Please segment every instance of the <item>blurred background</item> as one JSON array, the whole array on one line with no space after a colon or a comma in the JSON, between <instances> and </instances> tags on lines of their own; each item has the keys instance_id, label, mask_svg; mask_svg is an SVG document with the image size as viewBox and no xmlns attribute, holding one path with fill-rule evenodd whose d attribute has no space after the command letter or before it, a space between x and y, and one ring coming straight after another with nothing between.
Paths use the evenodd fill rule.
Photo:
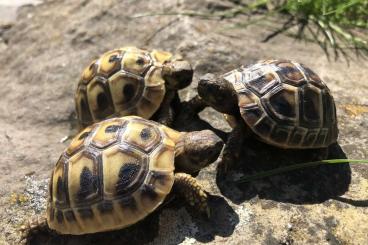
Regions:
<instances>
[{"instance_id":1,"label":"blurred background","mask_svg":"<svg viewBox=\"0 0 368 245\"><path fill-rule=\"evenodd\" d=\"M276 0L272 1L210 0L150 0L64 0L46 1L16 0L10 1L0 0L0 215L0 244L18 244L17 228L31 215L42 213L46 207L47 185L50 172L62 151L69 142L65 137L75 132L74 92L83 68L102 53L114 48L128 45L165 50L182 54L194 67L195 73L192 85L179 93L183 101L195 96L198 77L208 72L220 74L261 59L284 58L303 63L315 71L330 88L336 102L340 132L338 144L332 147L333 157L364 159L368 157L367 143L368 139L368 61L368 0ZM213 205L216 210L210 220L204 220L194 215L179 202L174 202L146 219L141 223L126 230L79 237L43 234L33 239L32 244L200 244L368 244L368 168L364 165L316 167L235 186L223 186L217 182L215 165L202 170L197 178L213 195ZM246 142L248 158L243 160L246 168L228 177L236 179L260 169L272 168L281 163L289 164L296 154L279 151L260 143ZM230 128L219 113L207 107L199 116L217 129L229 132ZM296 162L305 160L302 155Z\"/></svg>"}]
</instances>

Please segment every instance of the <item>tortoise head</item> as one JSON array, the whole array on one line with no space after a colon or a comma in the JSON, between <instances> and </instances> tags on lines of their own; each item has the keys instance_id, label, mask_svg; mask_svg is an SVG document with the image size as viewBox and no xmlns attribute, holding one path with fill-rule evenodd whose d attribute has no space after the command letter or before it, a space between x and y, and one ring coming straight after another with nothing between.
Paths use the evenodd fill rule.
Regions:
<instances>
[{"instance_id":1,"label":"tortoise head","mask_svg":"<svg viewBox=\"0 0 368 245\"><path fill-rule=\"evenodd\" d=\"M181 59L174 59L174 60L164 63L163 66L162 75L164 79L167 83L167 86L172 89L181 89L186 87L189 86L192 80L193 76L193 71L192 67L189 62Z\"/></svg>"},{"instance_id":2,"label":"tortoise head","mask_svg":"<svg viewBox=\"0 0 368 245\"><path fill-rule=\"evenodd\" d=\"M185 133L183 133L182 140L182 149L177 161L179 169L184 169L192 172L196 172L214 162L218 157L221 151L223 146L223 141L215 133L210 130L204 130L200 131L196 131Z\"/></svg>"},{"instance_id":3,"label":"tortoise head","mask_svg":"<svg viewBox=\"0 0 368 245\"><path fill-rule=\"evenodd\" d=\"M198 93L205 102L212 107L218 111L223 113L232 114L236 113L238 111L237 100L237 96L235 91L233 87L230 83L223 79L218 79L212 74L207 74L200 78L198 85Z\"/></svg>"}]
</instances>

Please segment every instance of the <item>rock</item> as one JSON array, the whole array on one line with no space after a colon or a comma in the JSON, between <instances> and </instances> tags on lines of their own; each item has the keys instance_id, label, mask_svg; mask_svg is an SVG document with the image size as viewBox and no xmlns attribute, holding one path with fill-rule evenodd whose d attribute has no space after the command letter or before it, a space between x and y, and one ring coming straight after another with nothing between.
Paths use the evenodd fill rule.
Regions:
<instances>
[{"instance_id":1,"label":"rock","mask_svg":"<svg viewBox=\"0 0 368 245\"><path fill-rule=\"evenodd\" d=\"M331 157L368 158L367 112L364 108L368 103L367 71L368 65L364 59L351 58L349 67L344 60L328 61L318 44L297 42L292 38L280 35L265 44L260 42L270 31L261 25L251 25L246 28L240 26L248 21L248 17L240 15L233 19L204 18L181 15L162 15L162 13L183 13L191 10L206 13L231 7L234 2L185 0L181 1L126 1L110 0L104 1L60 0L45 2L36 6L21 9L16 22L0 36L6 41L6 48L0 47L1 76L0 81L0 131L1 159L0 170L2 174L0 181L0 244L18 244L16 230L25 219L44 210L46 194L45 188L50 172L63 149L70 141L59 141L75 131L75 119L73 95L81 71L91 60L107 50L126 45L133 45L179 52L194 65L195 75L193 84L180 94L182 99L188 99L194 96L198 78L209 71L219 74L263 58L288 58L304 63L317 72L328 84L336 101L340 131L339 144L331 147ZM204 220L183 208L182 203L177 201L169 204L140 223L126 230L82 236L58 236L54 234L42 234L34 239L34 244L112 244L130 243L139 244L198 244L202 243L219 244L367 244L368 217L367 212L368 167L361 165L342 165L338 166L322 166L268 178L241 185L235 185L216 179L215 165L202 170L197 178L215 196L211 203L215 216L209 220ZM290 164L293 153L278 150L258 142L249 141L244 147L243 167L234 176L240 176L276 167L280 164ZM199 115L215 128L230 131L220 113L207 109ZM307 159L309 155L305 153L298 161ZM26 175L34 171L32 176Z\"/></svg>"}]
</instances>

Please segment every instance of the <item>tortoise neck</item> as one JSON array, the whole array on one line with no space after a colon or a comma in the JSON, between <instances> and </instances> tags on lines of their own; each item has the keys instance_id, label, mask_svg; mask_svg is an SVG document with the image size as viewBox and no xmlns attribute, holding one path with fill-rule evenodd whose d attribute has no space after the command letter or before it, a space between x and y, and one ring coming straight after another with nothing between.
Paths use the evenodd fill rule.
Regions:
<instances>
[{"instance_id":1,"label":"tortoise neck","mask_svg":"<svg viewBox=\"0 0 368 245\"><path fill-rule=\"evenodd\" d=\"M185 150L185 137L187 137L188 133L184 132L182 132L177 142L176 141L175 150L175 157L179 157L177 156L183 155L183 154Z\"/></svg>"},{"instance_id":2,"label":"tortoise neck","mask_svg":"<svg viewBox=\"0 0 368 245\"><path fill-rule=\"evenodd\" d=\"M187 153L185 149L186 139L191 136L186 132L182 132L182 133L177 142L176 141L175 152L175 170L178 172L183 172L192 174L193 173L198 172L198 166L192 163L192 162L188 157Z\"/></svg>"}]
</instances>

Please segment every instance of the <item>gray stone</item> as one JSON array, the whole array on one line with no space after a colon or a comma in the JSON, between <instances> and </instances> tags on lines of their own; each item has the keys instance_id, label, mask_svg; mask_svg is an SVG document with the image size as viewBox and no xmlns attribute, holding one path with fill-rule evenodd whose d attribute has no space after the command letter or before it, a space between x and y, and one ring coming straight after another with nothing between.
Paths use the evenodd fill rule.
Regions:
<instances>
[{"instance_id":1,"label":"gray stone","mask_svg":"<svg viewBox=\"0 0 368 245\"><path fill-rule=\"evenodd\" d=\"M97 1L71 0L45 1L34 7L21 8L16 22L0 35L6 44L0 43L0 154L1 158L0 169L0 244L18 244L16 231L20 224L32 215L44 211L46 199L46 184L51 171L61 152L70 141L62 143L61 139L75 132L74 91L82 70L91 60L107 50L126 45L133 45L166 50L180 53L192 63L195 69L195 78L193 84L181 93L181 98L186 100L194 96L198 78L209 71L219 74L260 59L271 58L287 58L304 63L310 67L326 81L336 101L340 129L339 144L331 148L331 157L368 158L367 146L368 65L366 60L352 57L349 67L344 60L329 61L317 44L296 41L289 37L281 35L266 43L260 42L271 30L260 23L246 27L239 27L248 21L248 17L240 15L232 19L205 18L162 14L195 11L203 13L227 9L233 6L233 1L207 1L185 0L176 1L116 0ZM35 239L34 244L120 244L124 243L145 244L224 244L368 244L368 167L361 165L341 165L316 167L235 186L229 182L216 179L216 166L210 166L202 171L197 178L214 196L211 205L214 214L209 220L205 220L184 209L182 203L177 201L169 204L140 223L125 230L82 236L61 236L43 234ZM281 151L250 139L244 147L244 154L239 171L233 174L234 178L292 162L309 160L307 153L295 160L296 152ZM214 127L227 131L231 130L220 114L209 108L199 115ZM138 17L145 14L150 16Z\"/></svg>"}]
</instances>

